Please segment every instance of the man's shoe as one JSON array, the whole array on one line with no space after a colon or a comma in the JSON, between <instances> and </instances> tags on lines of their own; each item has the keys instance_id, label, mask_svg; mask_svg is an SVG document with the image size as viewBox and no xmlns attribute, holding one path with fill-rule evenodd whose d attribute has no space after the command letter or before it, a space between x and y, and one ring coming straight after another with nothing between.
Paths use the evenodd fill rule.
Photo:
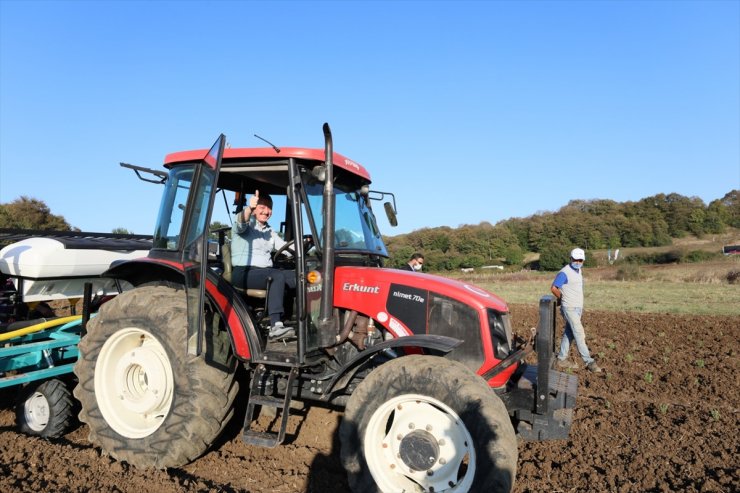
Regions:
<instances>
[{"instance_id":1,"label":"man's shoe","mask_svg":"<svg viewBox=\"0 0 740 493\"><path fill-rule=\"evenodd\" d=\"M296 338L296 334L294 328L288 327L286 331L275 336L271 338L271 340L280 341L284 341L290 339Z\"/></svg>"},{"instance_id":2,"label":"man's shoe","mask_svg":"<svg viewBox=\"0 0 740 493\"><path fill-rule=\"evenodd\" d=\"M563 369L576 369L578 365L574 363L569 360L564 360L556 359L556 364L558 368Z\"/></svg>"},{"instance_id":3,"label":"man's shoe","mask_svg":"<svg viewBox=\"0 0 740 493\"><path fill-rule=\"evenodd\" d=\"M270 328L268 336L271 339L280 339L284 338L289 337L294 334L293 328L284 326L283 322L278 322Z\"/></svg>"},{"instance_id":4,"label":"man's shoe","mask_svg":"<svg viewBox=\"0 0 740 493\"><path fill-rule=\"evenodd\" d=\"M592 361L592 362L588 364L586 368L590 371L594 373L601 373L602 371L602 369L597 365L595 361Z\"/></svg>"}]
</instances>

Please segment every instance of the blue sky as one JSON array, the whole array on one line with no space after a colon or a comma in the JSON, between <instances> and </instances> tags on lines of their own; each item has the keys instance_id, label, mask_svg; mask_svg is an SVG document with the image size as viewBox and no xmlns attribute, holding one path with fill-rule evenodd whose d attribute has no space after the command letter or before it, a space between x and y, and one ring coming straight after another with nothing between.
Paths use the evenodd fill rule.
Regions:
<instances>
[{"instance_id":1,"label":"blue sky","mask_svg":"<svg viewBox=\"0 0 740 493\"><path fill-rule=\"evenodd\" d=\"M262 147L256 133L281 146L323 147L321 124L331 123L335 150L369 168L376 189L396 193L400 225L393 230L381 221L384 233L391 236L423 228L492 222L556 210L572 199L609 199L622 202L670 192L711 201L740 186L740 1L543 1L409 2L367 1L181 2L0 0L0 204L25 196L43 200L53 212L84 231L108 232L118 227L142 234L151 234L162 188L143 182L117 164L122 161L159 169L167 152L208 147L223 132L232 147Z\"/></svg>"}]
</instances>

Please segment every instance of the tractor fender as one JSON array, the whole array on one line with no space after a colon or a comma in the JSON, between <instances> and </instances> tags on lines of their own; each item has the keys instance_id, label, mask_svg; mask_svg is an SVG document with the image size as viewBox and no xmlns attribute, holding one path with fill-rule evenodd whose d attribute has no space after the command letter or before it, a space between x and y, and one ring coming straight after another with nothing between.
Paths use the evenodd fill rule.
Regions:
<instances>
[{"instance_id":1,"label":"tractor fender","mask_svg":"<svg viewBox=\"0 0 740 493\"><path fill-rule=\"evenodd\" d=\"M107 270L101 274L101 276L111 278L125 280L136 286L150 282L161 281L169 282L182 285L184 282L184 276L182 265L174 262L145 258L115 263Z\"/></svg>"},{"instance_id":2,"label":"tractor fender","mask_svg":"<svg viewBox=\"0 0 740 493\"><path fill-rule=\"evenodd\" d=\"M221 277L210 270L207 275L206 294L223 316L228 327L233 351L240 360L245 361L250 360L256 349L260 347L259 335L245 305L232 286ZM172 287L183 286L185 282L182 264L167 260L152 258L141 258L116 264L103 273L104 277L125 280L136 286L152 282L168 284Z\"/></svg>"},{"instance_id":3,"label":"tractor fender","mask_svg":"<svg viewBox=\"0 0 740 493\"><path fill-rule=\"evenodd\" d=\"M463 342L458 339L440 335L415 335L396 338L374 345L359 353L342 367L326 386L322 400L329 400L331 392L345 387L363 363L389 350L399 349L412 349L411 353L417 353L424 350L447 354Z\"/></svg>"}]
</instances>

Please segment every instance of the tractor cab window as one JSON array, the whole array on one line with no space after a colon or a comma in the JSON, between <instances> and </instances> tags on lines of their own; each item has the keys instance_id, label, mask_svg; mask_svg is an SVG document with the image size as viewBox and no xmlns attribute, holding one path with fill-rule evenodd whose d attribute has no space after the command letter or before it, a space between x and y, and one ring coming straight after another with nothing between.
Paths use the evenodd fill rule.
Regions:
<instances>
[{"instance_id":1,"label":"tractor cab window","mask_svg":"<svg viewBox=\"0 0 740 493\"><path fill-rule=\"evenodd\" d=\"M175 167L170 172L166 182L154 233L153 247L158 249L177 250L179 246L180 233L183 225L184 216L187 205L188 196L192 183L194 171L193 165Z\"/></svg>"},{"instance_id":2,"label":"tractor cab window","mask_svg":"<svg viewBox=\"0 0 740 493\"><path fill-rule=\"evenodd\" d=\"M335 184L336 201L335 212L335 243L334 247L337 252L349 252L368 253L387 256L387 251L378 229L374 214L367 204L366 199L358 191L345 187L340 184ZM322 214L323 194L323 185L318 183L305 186L312 218L318 232L322 232L323 224Z\"/></svg>"}]
</instances>

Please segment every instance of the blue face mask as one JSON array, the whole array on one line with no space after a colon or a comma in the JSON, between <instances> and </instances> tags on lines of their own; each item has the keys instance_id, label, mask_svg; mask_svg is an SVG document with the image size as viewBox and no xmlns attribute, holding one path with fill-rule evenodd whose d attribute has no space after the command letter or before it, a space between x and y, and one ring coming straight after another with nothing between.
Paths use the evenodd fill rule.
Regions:
<instances>
[{"instance_id":1,"label":"blue face mask","mask_svg":"<svg viewBox=\"0 0 740 493\"><path fill-rule=\"evenodd\" d=\"M579 271L583 265L583 263L572 262L570 265L574 270Z\"/></svg>"}]
</instances>

